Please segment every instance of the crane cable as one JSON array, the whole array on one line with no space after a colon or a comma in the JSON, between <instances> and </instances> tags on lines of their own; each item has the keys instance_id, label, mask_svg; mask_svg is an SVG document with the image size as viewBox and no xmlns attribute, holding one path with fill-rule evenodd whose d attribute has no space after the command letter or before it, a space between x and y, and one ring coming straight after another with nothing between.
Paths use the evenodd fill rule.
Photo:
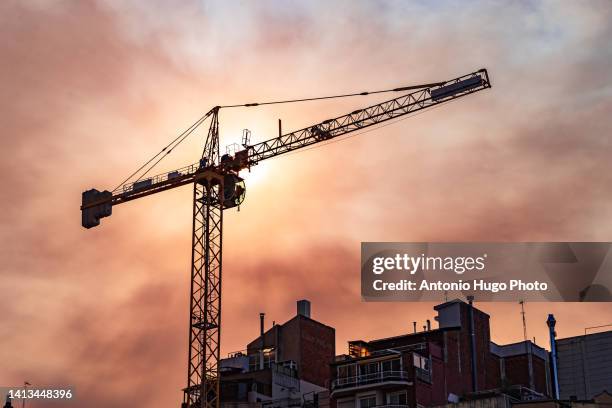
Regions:
<instances>
[{"instance_id":1,"label":"crane cable","mask_svg":"<svg viewBox=\"0 0 612 408\"><path fill-rule=\"evenodd\" d=\"M341 98L359 96L365 96L383 93L400 92L433 87L444 84L446 82L436 82L427 84L399 87L391 89L372 91L366 91L355 93L343 94L320 97L305 98L285 100L261 102L255 102L243 104L222 105L214 108L201 117L188 128L181 133L167 145L113 189L114 192L140 172L157 158L159 158L149 168L136 179L137 182L144 177L158 164L190 135L212 114L215 109L226 108L251 107L269 105L293 103Z\"/></svg>"},{"instance_id":2,"label":"crane cable","mask_svg":"<svg viewBox=\"0 0 612 408\"><path fill-rule=\"evenodd\" d=\"M114 192L140 172L158 157L160 158L152 164L145 172L135 180L139 181L147 174L164 158L169 154L190 135L211 115L214 109L204 115L182 132L174 139L129 176L113 189Z\"/></svg>"},{"instance_id":3,"label":"crane cable","mask_svg":"<svg viewBox=\"0 0 612 408\"><path fill-rule=\"evenodd\" d=\"M366 96L376 94L394 92L400 92L437 86L444 84L446 82L436 82L427 84L408 86L384 90L372 91L367 91L355 93L335 95L330 96L318 97L296 99L264 102L256 102L243 104L223 105L219 108L253 107L258 106L280 104L302 102L320 100L332 99L357 96Z\"/></svg>"}]
</instances>

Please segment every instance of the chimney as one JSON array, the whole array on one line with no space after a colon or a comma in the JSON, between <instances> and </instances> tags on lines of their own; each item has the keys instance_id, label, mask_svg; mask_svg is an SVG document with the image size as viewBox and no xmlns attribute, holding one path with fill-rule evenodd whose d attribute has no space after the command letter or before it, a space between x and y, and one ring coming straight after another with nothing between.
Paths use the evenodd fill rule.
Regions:
<instances>
[{"instance_id":1,"label":"chimney","mask_svg":"<svg viewBox=\"0 0 612 408\"><path fill-rule=\"evenodd\" d=\"M415 321L413 321L413 325L414 333L417 333L417 322Z\"/></svg>"},{"instance_id":2,"label":"chimney","mask_svg":"<svg viewBox=\"0 0 612 408\"><path fill-rule=\"evenodd\" d=\"M554 399L559 400L559 390L558 375L557 360L556 337L555 327L556 325L556 320L553 314L548 315L547 323L549 330L551 350L551 354L550 357L552 364L553 395Z\"/></svg>"},{"instance_id":3,"label":"chimney","mask_svg":"<svg viewBox=\"0 0 612 408\"><path fill-rule=\"evenodd\" d=\"M260 315L260 335L263 336L264 334L264 329L265 313L261 312Z\"/></svg>"},{"instance_id":4,"label":"chimney","mask_svg":"<svg viewBox=\"0 0 612 408\"><path fill-rule=\"evenodd\" d=\"M311 316L311 306L310 301L303 299L305 300L301 300L297 301L297 315L305 316L306 317L310 318Z\"/></svg>"},{"instance_id":5,"label":"chimney","mask_svg":"<svg viewBox=\"0 0 612 408\"><path fill-rule=\"evenodd\" d=\"M261 312L260 315L260 329L261 343L261 347L259 351L259 369L263 371L264 365L264 356L265 342L265 338L264 333L265 335L264 325L265 313Z\"/></svg>"},{"instance_id":6,"label":"chimney","mask_svg":"<svg viewBox=\"0 0 612 408\"><path fill-rule=\"evenodd\" d=\"M427 331L430 331L431 329L431 322L428 318L426 321L427 325Z\"/></svg>"}]
</instances>

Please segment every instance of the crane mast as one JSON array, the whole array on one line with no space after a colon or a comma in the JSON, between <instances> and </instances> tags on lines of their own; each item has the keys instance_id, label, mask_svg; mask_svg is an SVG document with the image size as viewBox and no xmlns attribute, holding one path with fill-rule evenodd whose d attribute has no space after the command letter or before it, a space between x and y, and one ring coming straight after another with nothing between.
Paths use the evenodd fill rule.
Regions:
<instances>
[{"instance_id":1,"label":"crane mast","mask_svg":"<svg viewBox=\"0 0 612 408\"><path fill-rule=\"evenodd\" d=\"M389 100L252 145L244 144L243 149L233 154L219 155L219 131L218 114L221 106L214 107L202 117L211 120L201 159L197 163L166 173L124 184L113 191L100 191L93 189L84 192L82 198L82 224L86 229L98 226L101 218L111 215L113 206L187 184L193 184L193 211L188 363L187 378L182 407L220 408L220 379L219 374L221 319L222 237L223 210L240 205L245 197L245 186L239 172L268 159L344 135L450 101L492 87L485 68L448 81L413 87L395 88L395 92L417 90Z\"/></svg>"}]
</instances>

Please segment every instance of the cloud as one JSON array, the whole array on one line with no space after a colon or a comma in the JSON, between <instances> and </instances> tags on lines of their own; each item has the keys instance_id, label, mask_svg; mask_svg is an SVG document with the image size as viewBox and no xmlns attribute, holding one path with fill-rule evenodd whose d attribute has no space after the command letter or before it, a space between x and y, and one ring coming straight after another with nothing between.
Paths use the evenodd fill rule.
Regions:
<instances>
[{"instance_id":1,"label":"cloud","mask_svg":"<svg viewBox=\"0 0 612 408\"><path fill-rule=\"evenodd\" d=\"M314 317L337 328L337 353L343 352L346 339L392 336L411 330L413 322L433 317L432 304L377 304L360 302L357 273L360 241L547 240L608 240L610 235L610 119L611 6L607 2L580 4L404 3L270 3L186 2L181 7L165 2L134 2L128 4L3 1L0 5L0 111L3 188L0 192L0 287L2 384L71 383L87 406L165 406L179 401L186 363L191 213L191 190L187 187L116 207L100 228L84 231L79 224L80 193L87 188L111 188L204 111L217 104L368 90L443 79L487 66L494 88L370 133L261 164L247 180L247 199L239 213L232 211L225 215L223 353L243 348L257 332L259 310L278 323L292 316L297 298L312 299ZM243 128L250 127L255 142L275 135L278 117L288 131L373 103L372 98L221 112L222 143L238 141ZM605 324L611 310L608 305L530 304L528 310L529 332L544 344L546 312L556 312L561 336L581 334L583 325ZM482 304L492 316L493 339L504 342L521 339L520 315L513 304ZM165 160L163 171L196 161L204 138L200 133Z\"/></svg>"}]
</instances>

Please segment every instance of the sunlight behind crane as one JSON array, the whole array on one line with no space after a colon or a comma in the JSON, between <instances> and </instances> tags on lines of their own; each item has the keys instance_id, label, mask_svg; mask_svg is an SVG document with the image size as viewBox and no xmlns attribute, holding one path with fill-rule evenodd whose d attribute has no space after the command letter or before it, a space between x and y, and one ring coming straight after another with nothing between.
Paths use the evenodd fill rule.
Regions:
<instances>
[{"instance_id":1,"label":"sunlight behind crane","mask_svg":"<svg viewBox=\"0 0 612 408\"><path fill-rule=\"evenodd\" d=\"M250 190L257 186L265 182L267 177L269 173L269 166L255 166L248 171L243 173L242 176L248 184Z\"/></svg>"}]
</instances>

